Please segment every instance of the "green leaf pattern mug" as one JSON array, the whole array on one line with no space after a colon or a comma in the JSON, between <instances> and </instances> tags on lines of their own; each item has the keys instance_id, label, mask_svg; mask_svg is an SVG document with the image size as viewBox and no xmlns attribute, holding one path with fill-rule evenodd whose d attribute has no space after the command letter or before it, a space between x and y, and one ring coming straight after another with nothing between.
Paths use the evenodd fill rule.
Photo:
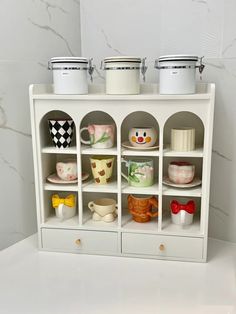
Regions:
<instances>
[{"instance_id":1,"label":"green leaf pattern mug","mask_svg":"<svg viewBox=\"0 0 236 314\"><path fill-rule=\"evenodd\" d=\"M125 164L128 169L128 176L121 172L121 175L128 181L129 185L137 187L145 187L152 186L154 182L154 172L153 161L151 160L128 160L122 159L121 162Z\"/></svg>"}]
</instances>

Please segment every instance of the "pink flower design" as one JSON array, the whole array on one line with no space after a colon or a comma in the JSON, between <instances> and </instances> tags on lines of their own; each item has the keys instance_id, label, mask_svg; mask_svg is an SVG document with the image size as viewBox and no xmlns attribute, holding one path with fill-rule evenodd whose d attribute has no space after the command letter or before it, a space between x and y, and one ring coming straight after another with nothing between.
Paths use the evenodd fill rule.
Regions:
<instances>
[{"instance_id":1,"label":"pink flower design","mask_svg":"<svg viewBox=\"0 0 236 314\"><path fill-rule=\"evenodd\" d=\"M88 128L88 132L91 134L89 135L93 135L95 133L95 129L94 129L93 125L89 125Z\"/></svg>"},{"instance_id":2,"label":"pink flower design","mask_svg":"<svg viewBox=\"0 0 236 314\"><path fill-rule=\"evenodd\" d=\"M109 137L112 137L113 135L113 128L110 126L111 127L107 127L105 132L106 132Z\"/></svg>"}]
</instances>

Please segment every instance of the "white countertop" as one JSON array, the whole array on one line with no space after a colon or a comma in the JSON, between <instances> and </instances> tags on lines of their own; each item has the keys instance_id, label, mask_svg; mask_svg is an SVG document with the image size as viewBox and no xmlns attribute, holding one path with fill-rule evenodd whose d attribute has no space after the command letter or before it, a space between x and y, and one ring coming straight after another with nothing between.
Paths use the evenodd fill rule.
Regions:
<instances>
[{"instance_id":1,"label":"white countertop","mask_svg":"<svg viewBox=\"0 0 236 314\"><path fill-rule=\"evenodd\" d=\"M39 252L37 248L36 239L34 235L0 252L0 314L7 314L42 314L46 313L67 314L75 313L84 314L122 314L149 314L156 313L161 314L190 313L199 314L203 313L216 314L236 313L236 245L211 239L209 245L208 264L194 263L100 256L85 255L62 253Z\"/></svg>"}]
</instances>

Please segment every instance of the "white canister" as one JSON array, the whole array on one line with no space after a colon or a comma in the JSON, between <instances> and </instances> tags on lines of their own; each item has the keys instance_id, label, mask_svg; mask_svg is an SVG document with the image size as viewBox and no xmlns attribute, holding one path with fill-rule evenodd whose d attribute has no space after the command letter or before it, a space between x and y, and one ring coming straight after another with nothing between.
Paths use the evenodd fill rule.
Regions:
<instances>
[{"instance_id":1,"label":"white canister","mask_svg":"<svg viewBox=\"0 0 236 314\"><path fill-rule=\"evenodd\" d=\"M195 129L193 128L186 127L184 128L175 128L171 129L171 150L175 151L179 151L184 152L191 151L195 149Z\"/></svg>"},{"instance_id":2,"label":"white canister","mask_svg":"<svg viewBox=\"0 0 236 314\"><path fill-rule=\"evenodd\" d=\"M201 74L205 66L202 63L202 58L198 58L197 56L189 55L165 55L167 56L162 56L158 58L155 62L155 68L160 70L159 82L160 80L160 94L194 94L196 91L196 68L198 68ZM199 65L196 64L200 61Z\"/></svg>"},{"instance_id":3,"label":"white canister","mask_svg":"<svg viewBox=\"0 0 236 314\"><path fill-rule=\"evenodd\" d=\"M116 57L109 57L104 59L103 64L104 64L103 69L105 70L106 80L106 94L140 94L140 70L143 76L143 80L145 80L145 73L147 69L145 63L145 59L146 58L142 59L138 57L114 56Z\"/></svg>"},{"instance_id":4,"label":"white canister","mask_svg":"<svg viewBox=\"0 0 236 314\"><path fill-rule=\"evenodd\" d=\"M92 59L89 60L85 58L79 57L55 57L50 60L48 65L48 69L52 70L53 74L54 94L87 94L88 92L87 71L90 75L92 81L92 75L94 68L91 62Z\"/></svg>"}]
</instances>

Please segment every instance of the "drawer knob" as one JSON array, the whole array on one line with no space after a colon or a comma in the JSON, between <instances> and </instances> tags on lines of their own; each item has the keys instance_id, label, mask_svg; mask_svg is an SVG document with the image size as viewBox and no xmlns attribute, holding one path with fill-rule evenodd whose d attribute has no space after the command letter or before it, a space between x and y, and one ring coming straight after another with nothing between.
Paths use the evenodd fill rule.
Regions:
<instances>
[{"instance_id":1,"label":"drawer knob","mask_svg":"<svg viewBox=\"0 0 236 314\"><path fill-rule=\"evenodd\" d=\"M82 244L81 243L81 240L79 239L78 239L74 242L78 245Z\"/></svg>"},{"instance_id":2,"label":"drawer knob","mask_svg":"<svg viewBox=\"0 0 236 314\"><path fill-rule=\"evenodd\" d=\"M164 251L165 249L165 248L164 244L160 244L159 249L160 251Z\"/></svg>"}]
</instances>

